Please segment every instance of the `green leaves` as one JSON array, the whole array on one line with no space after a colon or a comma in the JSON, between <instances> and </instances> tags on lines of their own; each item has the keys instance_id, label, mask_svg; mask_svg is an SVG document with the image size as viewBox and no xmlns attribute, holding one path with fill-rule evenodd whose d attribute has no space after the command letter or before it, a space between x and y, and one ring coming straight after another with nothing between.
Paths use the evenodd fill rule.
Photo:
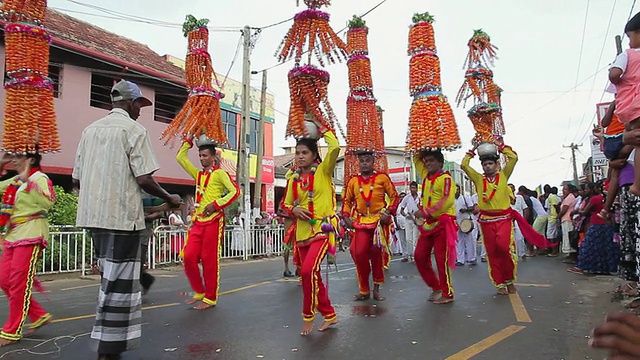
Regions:
<instances>
[{"instance_id":1,"label":"green leaves","mask_svg":"<svg viewBox=\"0 0 640 360\"><path fill-rule=\"evenodd\" d=\"M363 28L367 28L366 23L367 22L360 17L354 14L352 19L348 21L348 28L351 29Z\"/></svg>"},{"instance_id":2,"label":"green leaves","mask_svg":"<svg viewBox=\"0 0 640 360\"><path fill-rule=\"evenodd\" d=\"M54 186L54 190L56 197L56 201L50 211L49 210L48 218L51 225L75 225L76 221L77 208L78 198L72 194L67 193L61 186Z\"/></svg>"},{"instance_id":3,"label":"green leaves","mask_svg":"<svg viewBox=\"0 0 640 360\"><path fill-rule=\"evenodd\" d=\"M209 22L209 19L197 19L192 15L188 14L185 18L185 22L183 24L183 34L186 38L189 32L193 31L199 28L206 28Z\"/></svg>"},{"instance_id":4,"label":"green leaves","mask_svg":"<svg viewBox=\"0 0 640 360\"><path fill-rule=\"evenodd\" d=\"M489 42L490 40L490 38L488 34L481 29L478 29L474 30L473 38L486 38Z\"/></svg>"},{"instance_id":5,"label":"green leaves","mask_svg":"<svg viewBox=\"0 0 640 360\"><path fill-rule=\"evenodd\" d=\"M413 16L412 20L414 24L416 24L420 22L427 22L432 23L435 21L435 17L430 14L429 12L424 12L426 13L415 13Z\"/></svg>"}]
</instances>

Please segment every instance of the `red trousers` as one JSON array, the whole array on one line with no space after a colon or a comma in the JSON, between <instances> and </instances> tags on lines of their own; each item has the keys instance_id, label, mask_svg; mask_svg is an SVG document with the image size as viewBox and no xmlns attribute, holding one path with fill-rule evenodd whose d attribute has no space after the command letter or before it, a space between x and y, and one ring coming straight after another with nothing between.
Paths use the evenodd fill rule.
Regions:
<instances>
[{"instance_id":1,"label":"red trousers","mask_svg":"<svg viewBox=\"0 0 640 360\"><path fill-rule=\"evenodd\" d=\"M303 246L298 246L301 263L301 269L300 274L302 279L303 297L303 305L302 314L304 321L313 321L317 310L325 319L325 321L333 321L336 317L335 311L328 296L328 292L323 283L320 270L321 264L326 255L329 244L328 238L323 240L316 240Z\"/></svg>"},{"instance_id":2,"label":"red trousers","mask_svg":"<svg viewBox=\"0 0 640 360\"><path fill-rule=\"evenodd\" d=\"M448 298L452 298L454 293L451 281L451 274L449 264L449 258L446 234L444 226L441 225L428 232L422 231L417 243L414 256L416 266L424 282L434 291L442 291L442 296ZM432 251L434 255L438 272L437 276L432 265Z\"/></svg>"},{"instance_id":3,"label":"red trousers","mask_svg":"<svg viewBox=\"0 0 640 360\"><path fill-rule=\"evenodd\" d=\"M512 284L516 279L516 273L517 257L513 227L513 221L510 216L506 217L503 216L497 219L489 217L484 219L481 217L479 222L487 254L487 259L489 266L489 275L494 285L499 289Z\"/></svg>"},{"instance_id":4,"label":"red trousers","mask_svg":"<svg viewBox=\"0 0 640 360\"><path fill-rule=\"evenodd\" d=\"M386 249L378 246L374 246L373 241L375 229L356 229L353 239L350 246L350 252L353 260L356 266L356 270L359 286L360 294L367 295L370 293L369 275L373 272L373 284L378 285L384 283L383 252L386 253Z\"/></svg>"},{"instance_id":5,"label":"red trousers","mask_svg":"<svg viewBox=\"0 0 640 360\"><path fill-rule=\"evenodd\" d=\"M8 318L2 329L0 334L0 338L15 341L22 339L22 329L27 318L28 317L32 323L32 327L36 328L44 324L51 317L32 296L32 289L35 277L37 262L39 258L40 250L40 245L28 245L26 246L4 247L0 261L0 287L9 300L9 311Z\"/></svg>"},{"instance_id":6,"label":"red trousers","mask_svg":"<svg viewBox=\"0 0 640 360\"><path fill-rule=\"evenodd\" d=\"M225 218L221 216L205 223L199 222L195 222L192 226L189 233L189 239L185 248L184 261L184 265L185 273L195 294L194 299L201 300L205 303L211 305L217 305L220 272L219 267L220 251L224 234ZM202 260L202 276L198 265Z\"/></svg>"}]
</instances>

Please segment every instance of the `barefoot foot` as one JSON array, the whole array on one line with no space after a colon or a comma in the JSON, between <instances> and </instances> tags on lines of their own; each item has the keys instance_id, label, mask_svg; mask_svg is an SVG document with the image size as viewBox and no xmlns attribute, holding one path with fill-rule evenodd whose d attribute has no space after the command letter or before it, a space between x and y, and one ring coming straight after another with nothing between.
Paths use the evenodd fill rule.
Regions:
<instances>
[{"instance_id":1,"label":"barefoot foot","mask_svg":"<svg viewBox=\"0 0 640 360\"><path fill-rule=\"evenodd\" d=\"M216 306L217 305L212 304L208 304L203 302L198 305L193 307L193 309L198 310L204 310L212 308Z\"/></svg>"},{"instance_id":2,"label":"barefoot foot","mask_svg":"<svg viewBox=\"0 0 640 360\"><path fill-rule=\"evenodd\" d=\"M509 284L511 285L507 285L507 290L509 294L513 294L517 293L517 290L514 284Z\"/></svg>"},{"instance_id":3,"label":"barefoot foot","mask_svg":"<svg viewBox=\"0 0 640 360\"><path fill-rule=\"evenodd\" d=\"M193 299L193 298L185 301L186 306L187 305L191 305L196 303L200 301L201 300Z\"/></svg>"},{"instance_id":4,"label":"barefoot foot","mask_svg":"<svg viewBox=\"0 0 640 360\"><path fill-rule=\"evenodd\" d=\"M428 299L429 302L433 302L442 296L442 291L433 291Z\"/></svg>"},{"instance_id":5,"label":"barefoot foot","mask_svg":"<svg viewBox=\"0 0 640 360\"><path fill-rule=\"evenodd\" d=\"M454 299L452 298L448 298L443 296L433 301L434 304L448 304L454 302Z\"/></svg>"},{"instance_id":6,"label":"barefoot foot","mask_svg":"<svg viewBox=\"0 0 640 360\"><path fill-rule=\"evenodd\" d=\"M380 286L376 284L374 287L373 294L373 299L377 301L384 301L386 298L380 295Z\"/></svg>"},{"instance_id":7,"label":"barefoot foot","mask_svg":"<svg viewBox=\"0 0 640 360\"><path fill-rule=\"evenodd\" d=\"M318 331L322 332L326 330L333 325L335 325L339 322L337 318L332 319L334 320L329 321L325 320L322 325L318 328Z\"/></svg>"},{"instance_id":8,"label":"barefoot foot","mask_svg":"<svg viewBox=\"0 0 640 360\"><path fill-rule=\"evenodd\" d=\"M497 291L497 295L508 295L509 293L507 289L508 288L499 288Z\"/></svg>"},{"instance_id":9,"label":"barefoot foot","mask_svg":"<svg viewBox=\"0 0 640 360\"><path fill-rule=\"evenodd\" d=\"M309 335L312 332L313 328L313 321L304 321L303 326L301 333L302 337L303 336Z\"/></svg>"},{"instance_id":10,"label":"barefoot foot","mask_svg":"<svg viewBox=\"0 0 640 360\"><path fill-rule=\"evenodd\" d=\"M365 301L370 299L370 294L356 294L358 295L354 295L354 301Z\"/></svg>"},{"instance_id":11,"label":"barefoot foot","mask_svg":"<svg viewBox=\"0 0 640 360\"><path fill-rule=\"evenodd\" d=\"M17 341L5 339L0 339L0 347L2 347L10 345L17 342Z\"/></svg>"},{"instance_id":12,"label":"barefoot foot","mask_svg":"<svg viewBox=\"0 0 640 360\"><path fill-rule=\"evenodd\" d=\"M52 320L51 316L50 318L38 326L37 327L33 327L28 330L24 333L24 337L28 337L34 334L39 329L47 325L51 324Z\"/></svg>"}]
</instances>

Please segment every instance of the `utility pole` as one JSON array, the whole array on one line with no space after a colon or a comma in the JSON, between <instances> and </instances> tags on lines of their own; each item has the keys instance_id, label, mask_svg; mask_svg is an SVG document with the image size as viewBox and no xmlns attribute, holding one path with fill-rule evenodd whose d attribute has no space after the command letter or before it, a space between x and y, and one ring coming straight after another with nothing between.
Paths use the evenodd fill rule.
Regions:
<instances>
[{"instance_id":1,"label":"utility pole","mask_svg":"<svg viewBox=\"0 0 640 360\"><path fill-rule=\"evenodd\" d=\"M257 152L255 190L254 194L255 194L253 203L254 213L256 216L260 213L262 196L262 164L264 153L265 120L266 108L267 84L267 70L262 70L262 87L261 92L260 113Z\"/></svg>"},{"instance_id":2,"label":"utility pole","mask_svg":"<svg viewBox=\"0 0 640 360\"><path fill-rule=\"evenodd\" d=\"M570 148L572 152L573 175L573 184L577 186L579 185L579 181L578 177L577 166L576 156L575 153L577 149L583 145L581 144L576 144L572 143L571 145L567 146L562 146L565 148Z\"/></svg>"},{"instance_id":3,"label":"utility pole","mask_svg":"<svg viewBox=\"0 0 640 360\"><path fill-rule=\"evenodd\" d=\"M249 26L245 26L242 31L244 40L243 57L242 94L242 118L240 128L240 139L238 149L238 154L236 174L236 179L242 191L242 199L240 207L244 220L244 242L245 244L243 254L244 260L248 259L247 249L250 242L250 227L251 223L250 208L250 189L249 166L250 144L249 131L250 127L251 75L251 66L250 57L252 45L251 36L251 30Z\"/></svg>"}]
</instances>

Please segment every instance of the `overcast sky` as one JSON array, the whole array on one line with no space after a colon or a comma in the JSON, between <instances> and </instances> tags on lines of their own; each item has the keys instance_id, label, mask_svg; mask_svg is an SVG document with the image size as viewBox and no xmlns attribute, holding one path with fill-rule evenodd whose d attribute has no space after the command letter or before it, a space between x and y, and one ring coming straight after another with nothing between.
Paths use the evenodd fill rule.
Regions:
<instances>
[{"instance_id":1,"label":"overcast sky","mask_svg":"<svg viewBox=\"0 0 640 360\"><path fill-rule=\"evenodd\" d=\"M504 89L502 101L507 132L505 139L519 154L520 160L511 181L533 187L541 183L557 184L572 177L569 150L562 147L573 142L584 143L577 155L579 168L589 155L588 133L595 116L595 103L611 100L611 95L602 93L607 81L607 66L615 56L614 35L621 34L630 12L633 0L445 0L429 2L414 0L389 0L365 17L368 27L374 89L379 105L385 109L385 137L387 145L404 145L411 99L408 93L408 57L406 53L408 31L413 13L429 11L435 18L435 34L442 70L443 91L452 102L463 81L466 44L474 29L483 28L499 48L499 59L493 68L495 81ZM245 25L261 27L287 19L303 9L295 7L295 0L192 0L184 1L154 0L79 0L83 3L174 24L181 24L187 14L211 19L210 49L215 71L225 74L230 67L240 35L239 28ZM179 26L161 26L110 18L114 16L69 0L49 0L49 6L118 34L146 44L160 55L168 54L185 58L186 41ZM286 73L294 65L287 63L269 71L268 90L275 95L276 112L275 146L291 145L292 141L283 139L289 105ZM252 56L252 70L261 70L276 64L274 53L292 22L263 30ZM343 28L352 15L365 13L382 0L334 0L330 9L332 26L336 31ZM327 67L331 75L330 100L342 123L346 124L347 68L345 63ZM448 159L459 162L470 144L474 131L464 108L454 108L464 149L446 155ZM241 53L230 72L232 78L241 79ZM260 87L260 75L253 75L251 85ZM629 47L625 37L623 47Z\"/></svg>"}]
</instances>

